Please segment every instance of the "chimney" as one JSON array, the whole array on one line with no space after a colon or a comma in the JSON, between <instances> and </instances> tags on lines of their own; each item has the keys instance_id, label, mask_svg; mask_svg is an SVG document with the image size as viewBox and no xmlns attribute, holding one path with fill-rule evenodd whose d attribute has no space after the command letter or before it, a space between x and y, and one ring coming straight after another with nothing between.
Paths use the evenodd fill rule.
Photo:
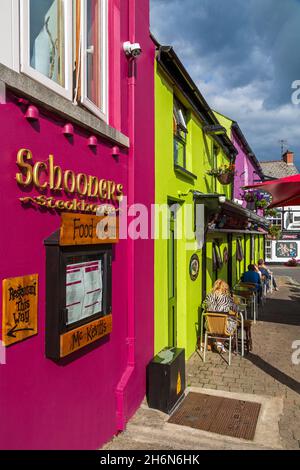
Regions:
<instances>
[{"instance_id":1,"label":"chimney","mask_svg":"<svg viewBox=\"0 0 300 470\"><path fill-rule=\"evenodd\" d=\"M288 149L283 155L282 157L283 161L289 165L293 165L294 163L294 152L289 151Z\"/></svg>"}]
</instances>

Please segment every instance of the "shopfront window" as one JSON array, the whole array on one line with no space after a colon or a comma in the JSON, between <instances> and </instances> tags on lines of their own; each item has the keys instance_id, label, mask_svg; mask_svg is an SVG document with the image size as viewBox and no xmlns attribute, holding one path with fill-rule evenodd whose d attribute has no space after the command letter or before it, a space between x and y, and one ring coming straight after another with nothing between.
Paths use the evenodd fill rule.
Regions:
<instances>
[{"instance_id":1,"label":"shopfront window","mask_svg":"<svg viewBox=\"0 0 300 470\"><path fill-rule=\"evenodd\" d=\"M23 0L21 4L21 27L22 33L21 42L21 71L67 98L81 104L103 119L107 117L107 26L108 19L107 10L107 0Z\"/></svg>"},{"instance_id":2,"label":"shopfront window","mask_svg":"<svg viewBox=\"0 0 300 470\"><path fill-rule=\"evenodd\" d=\"M277 212L277 214L272 217L268 217L268 221L269 219L271 223L271 225L276 225L281 227L282 225L282 216L281 212Z\"/></svg>"},{"instance_id":3,"label":"shopfront window","mask_svg":"<svg viewBox=\"0 0 300 470\"><path fill-rule=\"evenodd\" d=\"M222 268L223 264L223 262L222 258L219 244L217 242L213 244L213 270L216 271L217 271Z\"/></svg>"},{"instance_id":4,"label":"shopfront window","mask_svg":"<svg viewBox=\"0 0 300 470\"><path fill-rule=\"evenodd\" d=\"M22 28L21 51L22 55L21 66L22 71L57 92L71 99L72 97L72 48L70 47L72 30L72 3L68 0L25 0L21 2Z\"/></svg>"},{"instance_id":5,"label":"shopfront window","mask_svg":"<svg viewBox=\"0 0 300 470\"><path fill-rule=\"evenodd\" d=\"M242 241L239 239L237 239L237 248L236 255L237 261L241 261L240 262L244 259L244 253L242 245Z\"/></svg>"},{"instance_id":6,"label":"shopfront window","mask_svg":"<svg viewBox=\"0 0 300 470\"><path fill-rule=\"evenodd\" d=\"M62 0L30 0L30 45L30 65L40 73L64 87L65 83L65 70L64 65L65 45L64 9Z\"/></svg>"},{"instance_id":7,"label":"shopfront window","mask_svg":"<svg viewBox=\"0 0 300 470\"><path fill-rule=\"evenodd\" d=\"M81 24L82 30L82 85L82 94L81 99L83 104L101 117L104 117L106 113L106 78L107 62L106 51L107 41L106 37L107 23L106 0L83 0L82 5L82 20Z\"/></svg>"},{"instance_id":8,"label":"shopfront window","mask_svg":"<svg viewBox=\"0 0 300 470\"><path fill-rule=\"evenodd\" d=\"M174 101L173 118L174 147L174 163L182 168L186 169L186 143L188 130L187 129L187 115L186 111L182 105L175 99Z\"/></svg>"},{"instance_id":9,"label":"shopfront window","mask_svg":"<svg viewBox=\"0 0 300 470\"><path fill-rule=\"evenodd\" d=\"M268 240L266 241L265 250L265 256L267 260L273 259L272 258L272 241Z\"/></svg>"}]
</instances>

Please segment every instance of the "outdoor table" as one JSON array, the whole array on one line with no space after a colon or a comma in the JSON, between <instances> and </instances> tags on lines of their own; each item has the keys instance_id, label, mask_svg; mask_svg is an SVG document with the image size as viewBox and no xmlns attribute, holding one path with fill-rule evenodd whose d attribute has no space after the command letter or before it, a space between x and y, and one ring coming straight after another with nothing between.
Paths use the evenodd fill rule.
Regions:
<instances>
[{"instance_id":1,"label":"outdoor table","mask_svg":"<svg viewBox=\"0 0 300 470\"><path fill-rule=\"evenodd\" d=\"M249 300L252 299L251 305L251 309L253 313L253 319L255 324L256 322L257 313L256 300L256 288L254 287L248 286L250 287L242 286L235 286L234 290L233 291L234 293L243 297L244 295L244 298Z\"/></svg>"}]
</instances>

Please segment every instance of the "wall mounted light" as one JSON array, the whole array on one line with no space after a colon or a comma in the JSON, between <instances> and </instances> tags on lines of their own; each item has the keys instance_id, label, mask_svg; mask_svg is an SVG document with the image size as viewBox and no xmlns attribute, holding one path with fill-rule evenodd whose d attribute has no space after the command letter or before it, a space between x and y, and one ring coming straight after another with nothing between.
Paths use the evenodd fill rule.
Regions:
<instances>
[{"instance_id":1,"label":"wall mounted light","mask_svg":"<svg viewBox=\"0 0 300 470\"><path fill-rule=\"evenodd\" d=\"M27 99L23 98L18 98L17 103L20 105L27 105L25 106L29 105L29 101Z\"/></svg>"},{"instance_id":2,"label":"wall mounted light","mask_svg":"<svg viewBox=\"0 0 300 470\"><path fill-rule=\"evenodd\" d=\"M72 124L68 123L63 127L62 133L67 137L70 137L74 135L74 128Z\"/></svg>"},{"instance_id":3,"label":"wall mounted light","mask_svg":"<svg viewBox=\"0 0 300 470\"><path fill-rule=\"evenodd\" d=\"M97 137L92 135L88 139L88 143L87 145L92 148L97 147L98 143Z\"/></svg>"},{"instance_id":4,"label":"wall mounted light","mask_svg":"<svg viewBox=\"0 0 300 470\"><path fill-rule=\"evenodd\" d=\"M114 157L115 157L119 156L120 152L120 150L118 146L114 146L112 149L111 155Z\"/></svg>"},{"instance_id":5,"label":"wall mounted light","mask_svg":"<svg viewBox=\"0 0 300 470\"><path fill-rule=\"evenodd\" d=\"M27 110L25 114L25 118L30 121L35 121L39 120L39 112L36 106L30 105Z\"/></svg>"}]
</instances>

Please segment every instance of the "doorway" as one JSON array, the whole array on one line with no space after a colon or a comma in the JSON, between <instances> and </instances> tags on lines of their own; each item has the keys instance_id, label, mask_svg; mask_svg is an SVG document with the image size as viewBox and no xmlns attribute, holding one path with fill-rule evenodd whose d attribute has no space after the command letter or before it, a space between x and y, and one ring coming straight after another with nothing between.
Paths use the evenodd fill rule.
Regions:
<instances>
[{"instance_id":1,"label":"doorway","mask_svg":"<svg viewBox=\"0 0 300 470\"><path fill-rule=\"evenodd\" d=\"M168 344L169 347L177 347L177 251L176 228L176 206L171 204L169 206L169 226L168 249Z\"/></svg>"}]
</instances>

